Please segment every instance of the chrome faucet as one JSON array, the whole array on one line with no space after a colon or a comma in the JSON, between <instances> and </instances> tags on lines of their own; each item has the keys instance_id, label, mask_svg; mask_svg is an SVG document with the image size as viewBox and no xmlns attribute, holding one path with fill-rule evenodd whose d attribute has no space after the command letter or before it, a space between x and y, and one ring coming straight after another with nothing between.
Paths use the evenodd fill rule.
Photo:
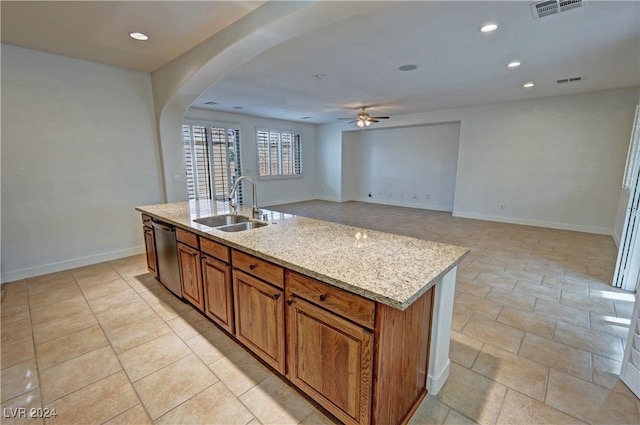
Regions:
<instances>
[{"instance_id":1,"label":"chrome faucet","mask_svg":"<svg viewBox=\"0 0 640 425\"><path fill-rule=\"evenodd\" d=\"M228 195L229 205L231 209L233 214L237 214L237 204L235 198L236 191L239 184L242 180L246 180L250 182L252 186L253 194L253 205L252 212L253 218L260 219L260 211L258 207L257 200L257 195L256 186L255 182L253 178L245 175L246 176L240 176L234 183L230 190Z\"/></svg>"}]
</instances>

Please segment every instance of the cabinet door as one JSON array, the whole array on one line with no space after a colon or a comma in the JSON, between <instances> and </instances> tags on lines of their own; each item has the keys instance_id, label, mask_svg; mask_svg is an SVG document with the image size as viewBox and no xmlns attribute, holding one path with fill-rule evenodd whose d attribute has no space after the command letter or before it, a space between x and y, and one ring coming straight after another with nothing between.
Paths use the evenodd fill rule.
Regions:
<instances>
[{"instance_id":1,"label":"cabinet door","mask_svg":"<svg viewBox=\"0 0 640 425\"><path fill-rule=\"evenodd\" d=\"M204 309L204 300L199 255L199 251L182 243L178 243L177 246L183 297L203 312Z\"/></svg>"},{"instance_id":2,"label":"cabinet door","mask_svg":"<svg viewBox=\"0 0 640 425\"><path fill-rule=\"evenodd\" d=\"M282 290L238 270L234 268L233 273L235 308L235 323L237 339L259 356L280 373L284 374L285 345L284 340L284 299Z\"/></svg>"},{"instance_id":3,"label":"cabinet door","mask_svg":"<svg viewBox=\"0 0 640 425\"><path fill-rule=\"evenodd\" d=\"M208 255L203 255L201 259L202 273L202 280L204 289L205 303L205 314L229 332L234 333L233 310L232 285L231 278L231 266Z\"/></svg>"},{"instance_id":4,"label":"cabinet door","mask_svg":"<svg viewBox=\"0 0 640 425\"><path fill-rule=\"evenodd\" d=\"M289 371L287 375L292 382L346 424L366 424L370 423L372 383L372 362L373 336L369 331L330 312L294 296L287 302L289 306L287 311L289 335L288 346Z\"/></svg>"},{"instance_id":5,"label":"cabinet door","mask_svg":"<svg viewBox=\"0 0 640 425\"><path fill-rule=\"evenodd\" d=\"M155 242L155 235L153 229L144 225L143 229L144 233L145 245L146 257L148 269L156 278L158 277L157 266L157 260Z\"/></svg>"}]
</instances>

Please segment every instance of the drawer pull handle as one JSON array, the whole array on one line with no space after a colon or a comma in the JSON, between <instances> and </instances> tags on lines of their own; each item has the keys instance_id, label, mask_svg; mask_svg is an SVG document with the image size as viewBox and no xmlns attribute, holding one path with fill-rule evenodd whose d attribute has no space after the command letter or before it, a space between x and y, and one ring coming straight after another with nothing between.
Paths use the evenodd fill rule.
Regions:
<instances>
[{"instance_id":1,"label":"drawer pull handle","mask_svg":"<svg viewBox=\"0 0 640 425\"><path fill-rule=\"evenodd\" d=\"M278 300L281 294L277 293L273 295L273 298L277 300L277 298Z\"/></svg>"},{"instance_id":2,"label":"drawer pull handle","mask_svg":"<svg viewBox=\"0 0 640 425\"><path fill-rule=\"evenodd\" d=\"M288 306L291 306L293 302L293 301L294 300L290 299L286 301Z\"/></svg>"},{"instance_id":3,"label":"drawer pull handle","mask_svg":"<svg viewBox=\"0 0 640 425\"><path fill-rule=\"evenodd\" d=\"M248 266L250 267L249 268L252 270L254 270L256 266L253 264L252 264Z\"/></svg>"},{"instance_id":4,"label":"drawer pull handle","mask_svg":"<svg viewBox=\"0 0 640 425\"><path fill-rule=\"evenodd\" d=\"M319 296L319 298L321 301L325 301L327 297L325 294L323 294Z\"/></svg>"}]
</instances>

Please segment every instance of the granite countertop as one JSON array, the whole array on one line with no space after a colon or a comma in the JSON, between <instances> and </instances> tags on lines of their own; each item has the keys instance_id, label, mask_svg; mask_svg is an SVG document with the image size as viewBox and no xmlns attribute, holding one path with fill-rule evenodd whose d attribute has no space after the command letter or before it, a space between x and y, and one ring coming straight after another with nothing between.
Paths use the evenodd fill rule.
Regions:
<instances>
[{"instance_id":1,"label":"granite countertop","mask_svg":"<svg viewBox=\"0 0 640 425\"><path fill-rule=\"evenodd\" d=\"M266 209L260 210L268 216L269 226L238 232L224 232L192 221L197 218L229 213L229 206L225 202L205 201L186 202L140 206L136 210L240 250L343 289L401 310L405 309L436 283L445 274L459 263L468 252L467 248L297 216ZM251 208L240 206L237 213L250 216Z\"/></svg>"}]
</instances>

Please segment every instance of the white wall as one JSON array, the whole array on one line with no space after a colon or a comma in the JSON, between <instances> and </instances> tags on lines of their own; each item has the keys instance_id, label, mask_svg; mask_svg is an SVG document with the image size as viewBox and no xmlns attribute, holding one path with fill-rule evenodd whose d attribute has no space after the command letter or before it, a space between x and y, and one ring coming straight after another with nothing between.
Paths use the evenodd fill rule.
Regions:
<instances>
[{"instance_id":1,"label":"white wall","mask_svg":"<svg viewBox=\"0 0 640 425\"><path fill-rule=\"evenodd\" d=\"M137 205L156 203L161 201L159 162L156 139L150 76L146 73L138 72L2 44L1 48L2 62L2 168L1 172L2 278L4 282L70 268L142 252L143 244L139 214L133 209Z\"/></svg>"},{"instance_id":2,"label":"white wall","mask_svg":"<svg viewBox=\"0 0 640 425\"><path fill-rule=\"evenodd\" d=\"M317 152L316 160L317 162L317 194L319 199L338 202L343 201L342 192L342 177L343 165L342 156L342 131L343 125L339 124L333 124L331 125L323 125L318 129ZM343 200L349 200L348 198Z\"/></svg>"},{"instance_id":3,"label":"white wall","mask_svg":"<svg viewBox=\"0 0 640 425\"><path fill-rule=\"evenodd\" d=\"M460 122L459 148L453 214L458 216L607 234L613 233L620 197L620 187L635 108L639 95L638 87L598 92L480 106L398 116L378 124L378 128L390 128L452 122ZM347 126L331 124L320 127L318 145L320 154L318 170L328 170L319 174L318 186L332 188L331 196L341 200L353 194L354 188L337 181L343 174L330 171L347 164L337 164L334 158L335 151L342 151L354 136L342 136ZM404 170L398 167L389 177L396 186ZM362 179L354 185L365 187L368 182Z\"/></svg>"},{"instance_id":4,"label":"white wall","mask_svg":"<svg viewBox=\"0 0 640 425\"><path fill-rule=\"evenodd\" d=\"M466 113L462 123L454 215L607 234L612 234L619 202L620 188L635 105L638 98L638 89L607 91L470 108Z\"/></svg>"},{"instance_id":5,"label":"white wall","mask_svg":"<svg viewBox=\"0 0 640 425\"><path fill-rule=\"evenodd\" d=\"M352 169L350 178L352 182L344 196L355 200L447 211L453 211L460 127L459 123L444 123L396 128L372 129L351 132L343 135L343 154L352 159L348 162L343 157L343 167L347 166Z\"/></svg>"},{"instance_id":6,"label":"white wall","mask_svg":"<svg viewBox=\"0 0 640 425\"><path fill-rule=\"evenodd\" d=\"M253 177L258 187L258 202L260 207L312 199L316 198L316 151L317 125L289 121L264 118L241 114L221 112L197 108L191 108L186 112L186 117L207 120L219 123L239 125L241 130L242 174ZM295 131L300 132L302 141L303 177L270 178L257 178L257 153L256 128L264 128ZM247 199L250 203L250 190L247 185Z\"/></svg>"}]
</instances>

